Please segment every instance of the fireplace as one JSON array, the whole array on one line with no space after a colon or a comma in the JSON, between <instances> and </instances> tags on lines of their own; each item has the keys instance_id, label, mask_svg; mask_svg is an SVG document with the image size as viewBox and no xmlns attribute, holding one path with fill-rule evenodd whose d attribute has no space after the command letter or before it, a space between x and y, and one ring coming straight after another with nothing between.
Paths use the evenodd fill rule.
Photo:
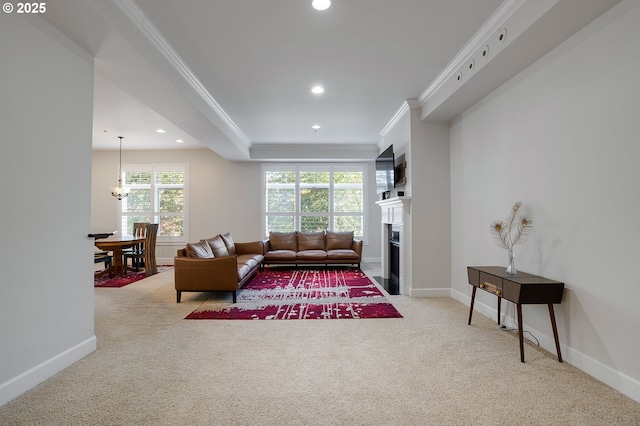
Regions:
<instances>
[{"instance_id":1,"label":"fireplace","mask_svg":"<svg viewBox=\"0 0 640 426\"><path fill-rule=\"evenodd\" d=\"M400 229L399 225L386 225L391 228L389 234L388 262L389 266L389 278L386 290L391 294L395 295L400 294L399 290L400 276Z\"/></svg>"},{"instance_id":2,"label":"fireplace","mask_svg":"<svg viewBox=\"0 0 640 426\"><path fill-rule=\"evenodd\" d=\"M382 211L381 230L381 261L385 290L392 294L410 295L411 283L411 268L412 260L411 245L410 197L401 196L377 201L376 204L380 206Z\"/></svg>"}]
</instances>

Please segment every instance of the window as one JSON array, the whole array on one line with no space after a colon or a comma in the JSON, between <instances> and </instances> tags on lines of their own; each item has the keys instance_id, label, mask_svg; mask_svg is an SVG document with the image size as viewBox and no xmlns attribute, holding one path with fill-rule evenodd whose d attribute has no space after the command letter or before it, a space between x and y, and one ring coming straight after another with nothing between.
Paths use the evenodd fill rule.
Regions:
<instances>
[{"instance_id":1,"label":"window","mask_svg":"<svg viewBox=\"0 0 640 426\"><path fill-rule=\"evenodd\" d=\"M263 175L265 203L264 219L265 235L271 232L291 232L297 230L303 232L314 232L326 230L339 232L354 231L355 236L362 238L365 232L365 174L367 168L365 164L356 164L352 165L263 165Z\"/></svg>"},{"instance_id":2,"label":"window","mask_svg":"<svg viewBox=\"0 0 640 426\"><path fill-rule=\"evenodd\" d=\"M154 164L137 165L123 165L123 186L130 188L130 194L119 203L119 225L122 235L132 235L134 222L150 222L159 224L158 235L158 242L183 242L188 240L187 206L188 168L186 164Z\"/></svg>"}]
</instances>

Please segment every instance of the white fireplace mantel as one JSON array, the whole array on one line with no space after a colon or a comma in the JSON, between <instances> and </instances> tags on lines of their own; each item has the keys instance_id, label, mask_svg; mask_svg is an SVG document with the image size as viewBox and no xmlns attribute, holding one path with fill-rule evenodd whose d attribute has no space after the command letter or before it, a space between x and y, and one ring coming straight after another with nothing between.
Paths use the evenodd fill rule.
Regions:
<instances>
[{"instance_id":1,"label":"white fireplace mantel","mask_svg":"<svg viewBox=\"0 0 640 426\"><path fill-rule=\"evenodd\" d=\"M405 222L404 216L410 214L411 197L393 197L388 199L377 201L376 204L380 206L382 210L382 224L401 224Z\"/></svg>"},{"instance_id":2,"label":"white fireplace mantel","mask_svg":"<svg viewBox=\"0 0 640 426\"><path fill-rule=\"evenodd\" d=\"M383 277L387 279L390 277L389 258L389 240L391 231L389 225L397 225L399 229L400 247L399 262L399 288L401 294L409 294L411 286L411 267L412 261L411 240L411 223L410 219L411 197L394 197L375 202L381 209L381 262Z\"/></svg>"}]
</instances>

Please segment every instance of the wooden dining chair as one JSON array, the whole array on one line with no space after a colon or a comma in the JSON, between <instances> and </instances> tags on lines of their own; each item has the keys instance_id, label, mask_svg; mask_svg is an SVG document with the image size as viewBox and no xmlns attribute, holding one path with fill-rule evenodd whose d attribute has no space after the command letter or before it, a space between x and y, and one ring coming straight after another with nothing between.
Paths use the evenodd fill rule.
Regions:
<instances>
[{"instance_id":1,"label":"wooden dining chair","mask_svg":"<svg viewBox=\"0 0 640 426\"><path fill-rule=\"evenodd\" d=\"M145 270L147 276L157 273L156 257L155 253L156 241L158 229L158 224L144 223L137 224L134 224L134 230L136 229L135 225L139 225L137 229L139 233L134 235L138 237L145 237L145 242L135 246L129 251L123 253L125 266L128 264L128 259L132 259L132 267L134 267L136 271L139 271L140 266L144 266Z\"/></svg>"},{"instance_id":2,"label":"wooden dining chair","mask_svg":"<svg viewBox=\"0 0 640 426\"><path fill-rule=\"evenodd\" d=\"M108 253L110 252L102 251L100 252L94 252L94 263L103 263L103 261L105 265L105 269L111 268L110 267L112 263L112 256Z\"/></svg>"},{"instance_id":3,"label":"wooden dining chair","mask_svg":"<svg viewBox=\"0 0 640 426\"><path fill-rule=\"evenodd\" d=\"M145 247L144 262L146 275L149 276L157 273L156 252L156 242L159 224L155 223L156 224L148 224L147 231L145 243Z\"/></svg>"},{"instance_id":4,"label":"wooden dining chair","mask_svg":"<svg viewBox=\"0 0 640 426\"><path fill-rule=\"evenodd\" d=\"M125 265L125 269L128 265L128 259L132 259L132 268L133 266L137 272L140 266L143 266L144 256L144 243L139 243L128 249L123 250L123 264ZM148 223L144 222L137 222L133 224L133 236L137 238L146 238Z\"/></svg>"}]
</instances>

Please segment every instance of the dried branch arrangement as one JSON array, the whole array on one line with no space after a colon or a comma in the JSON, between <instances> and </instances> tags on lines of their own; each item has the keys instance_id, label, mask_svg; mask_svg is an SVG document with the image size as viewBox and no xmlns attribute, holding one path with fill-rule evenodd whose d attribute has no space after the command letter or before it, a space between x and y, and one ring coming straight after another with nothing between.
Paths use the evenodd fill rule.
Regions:
<instances>
[{"instance_id":1,"label":"dried branch arrangement","mask_svg":"<svg viewBox=\"0 0 640 426\"><path fill-rule=\"evenodd\" d=\"M517 244L523 242L525 237L530 233L533 223L530 217L523 213L521 209L522 204L519 200L512 207L509 217L502 221L496 221L492 222L490 229L498 241L508 250L513 251L513 247Z\"/></svg>"}]
</instances>

